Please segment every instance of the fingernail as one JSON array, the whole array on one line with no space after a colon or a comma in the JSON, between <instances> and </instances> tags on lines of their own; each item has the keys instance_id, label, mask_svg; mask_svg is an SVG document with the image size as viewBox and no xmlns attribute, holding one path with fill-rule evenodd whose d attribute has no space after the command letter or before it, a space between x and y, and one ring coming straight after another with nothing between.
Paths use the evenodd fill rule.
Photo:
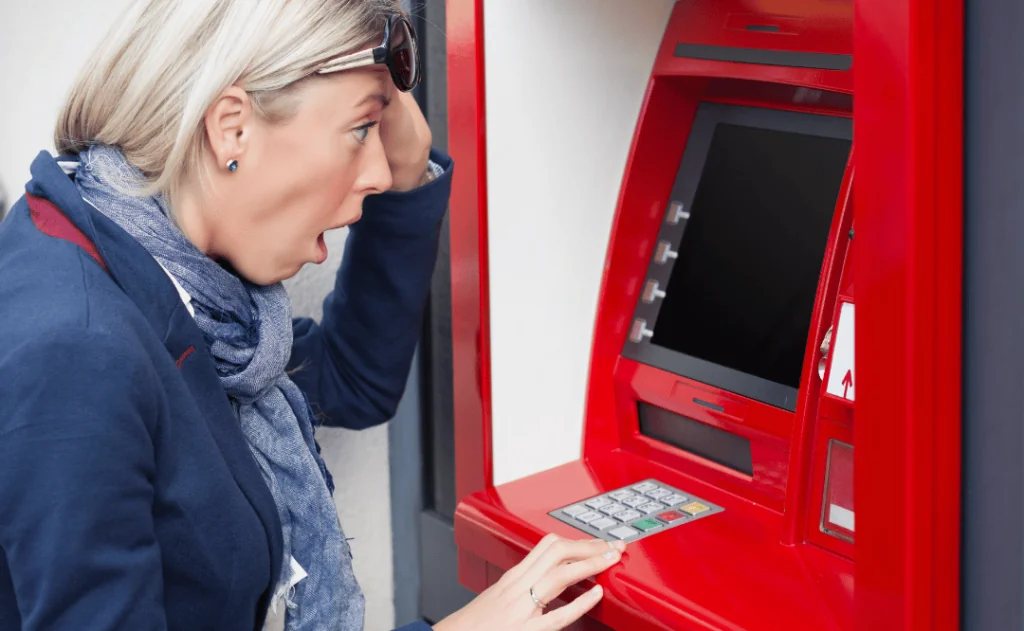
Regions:
<instances>
[{"instance_id":1,"label":"fingernail","mask_svg":"<svg viewBox=\"0 0 1024 631\"><path fill-rule=\"evenodd\" d=\"M596 585L593 589L592 587L591 593L597 598L598 598L602 597L603 593L603 589L601 585Z\"/></svg>"},{"instance_id":2,"label":"fingernail","mask_svg":"<svg viewBox=\"0 0 1024 631\"><path fill-rule=\"evenodd\" d=\"M612 544L612 545L617 548L620 552L624 552L626 548L626 543L622 541L617 541Z\"/></svg>"},{"instance_id":3,"label":"fingernail","mask_svg":"<svg viewBox=\"0 0 1024 631\"><path fill-rule=\"evenodd\" d=\"M617 550L609 550L603 554L604 558L611 560L615 558L619 553L619 551Z\"/></svg>"}]
</instances>

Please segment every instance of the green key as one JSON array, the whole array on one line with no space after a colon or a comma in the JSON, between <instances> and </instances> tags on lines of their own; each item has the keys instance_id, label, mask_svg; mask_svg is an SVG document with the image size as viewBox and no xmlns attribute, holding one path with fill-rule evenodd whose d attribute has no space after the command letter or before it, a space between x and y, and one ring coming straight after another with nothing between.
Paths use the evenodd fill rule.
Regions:
<instances>
[{"instance_id":1,"label":"green key","mask_svg":"<svg viewBox=\"0 0 1024 631\"><path fill-rule=\"evenodd\" d=\"M661 523L652 518L649 518L636 522L632 524L633 527L645 532L653 530L657 528L661 527Z\"/></svg>"}]
</instances>

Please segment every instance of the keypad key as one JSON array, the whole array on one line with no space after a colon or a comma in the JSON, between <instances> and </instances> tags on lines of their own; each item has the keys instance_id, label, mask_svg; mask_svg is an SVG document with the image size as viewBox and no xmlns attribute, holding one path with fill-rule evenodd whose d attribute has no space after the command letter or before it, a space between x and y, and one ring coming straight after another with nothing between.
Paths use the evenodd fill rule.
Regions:
<instances>
[{"instance_id":1,"label":"keypad key","mask_svg":"<svg viewBox=\"0 0 1024 631\"><path fill-rule=\"evenodd\" d=\"M637 495L622 501L623 504L632 508L635 508L644 504L648 503L649 499L641 495Z\"/></svg>"},{"instance_id":2,"label":"keypad key","mask_svg":"<svg viewBox=\"0 0 1024 631\"><path fill-rule=\"evenodd\" d=\"M660 498L661 502L669 506L674 506L681 503L686 502L688 498L683 495L674 493L666 497Z\"/></svg>"},{"instance_id":3,"label":"keypad key","mask_svg":"<svg viewBox=\"0 0 1024 631\"><path fill-rule=\"evenodd\" d=\"M601 517L603 518L594 521L589 524L590 526L599 530L603 530L619 523L615 520L608 517Z\"/></svg>"},{"instance_id":4,"label":"keypad key","mask_svg":"<svg viewBox=\"0 0 1024 631\"><path fill-rule=\"evenodd\" d=\"M627 526L622 526L620 527L609 531L609 534L621 540L626 540L634 537L640 534L636 530Z\"/></svg>"},{"instance_id":5,"label":"keypad key","mask_svg":"<svg viewBox=\"0 0 1024 631\"><path fill-rule=\"evenodd\" d=\"M620 521L624 522L628 522L642 517L641 513L635 510L628 510L615 514L614 517Z\"/></svg>"},{"instance_id":6,"label":"keypad key","mask_svg":"<svg viewBox=\"0 0 1024 631\"><path fill-rule=\"evenodd\" d=\"M637 529L644 532L648 532L656 529L662 527L662 524L656 520L651 518L649 518L633 523L632 526Z\"/></svg>"},{"instance_id":7,"label":"keypad key","mask_svg":"<svg viewBox=\"0 0 1024 631\"><path fill-rule=\"evenodd\" d=\"M575 505L564 508L562 512L572 517L576 517L576 516L588 511L586 507L578 505Z\"/></svg>"},{"instance_id":8,"label":"keypad key","mask_svg":"<svg viewBox=\"0 0 1024 631\"><path fill-rule=\"evenodd\" d=\"M637 510L649 515L655 513L659 512L664 510L664 506L657 502L649 502L638 507Z\"/></svg>"},{"instance_id":9,"label":"keypad key","mask_svg":"<svg viewBox=\"0 0 1024 631\"><path fill-rule=\"evenodd\" d=\"M632 487L632 491L633 490L639 493L645 493L651 490L658 488L656 484L649 482L643 482Z\"/></svg>"},{"instance_id":10,"label":"keypad key","mask_svg":"<svg viewBox=\"0 0 1024 631\"><path fill-rule=\"evenodd\" d=\"M671 492L665 489L661 488L656 488L645 493L646 496L652 499L659 499L667 496L671 494Z\"/></svg>"},{"instance_id":11,"label":"keypad key","mask_svg":"<svg viewBox=\"0 0 1024 631\"><path fill-rule=\"evenodd\" d=\"M593 511L589 511L578 515L577 515L575 519L584 523L587 524L603 517L603 515L597 512Z\"/></svg>"},{"instance_id":12,"label":"keypad key","mask_svg":"<svg viewBox=\"0 0 1024 631\"><path fill-rule=\"evenodd\" d=\"M607 505L600 508L600 512L604 513L607 515L613 515L621 511L625 510L626 507L616 503L612 503Z\"/></svg>"},{"instance_id":13,"label":"keypad key","mask_svg":"<svg viewBox=\"0 0 1024 631\"><path fill-rule=\"evenodd\" d=\"M686 516L681 513L677 511L667 511L657 515L657 518L669 524L670 524L686 519Z\"/></svg>"},{"instance_id":14,"label":"keypad key","mask_svg":"<svg viewBox=\"0 0 1024 631\"><path fill-rule=\"evenodd\" d=\"M710 507L700 502L695 501L678 508L678 510L693 516L709 511Z\"/></svg>"},{"instance_id":15,"label":"keypad key","mask_svg":"<svg viewBox=\"0 0 1024 631\"><path fill-rule=\"evenodd\" d=\"M629 498L634 496L633 492L627 489L623 489L609 494L612 499L619 501L623 501Z\"/></svg>"},{"instance_id":16,"label":"keypad key","mask_svg":"<svg viewBox=\"0 0 1024 631\"><path fill-rule=\"evenodd\" d=\"M597 497L585 502L586 506L596 510L611 503L610 499L603 497Z\"/></svg>"}]
</instances>

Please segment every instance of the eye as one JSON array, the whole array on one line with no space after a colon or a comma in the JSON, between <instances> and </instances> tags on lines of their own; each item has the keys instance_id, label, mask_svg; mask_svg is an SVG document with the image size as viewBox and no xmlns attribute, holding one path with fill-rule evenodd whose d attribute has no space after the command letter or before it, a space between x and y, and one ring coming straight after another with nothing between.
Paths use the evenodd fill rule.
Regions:
<instances>
[{"instance_id":1,"label":"eye","mask_svg":"<svg viewBox=\"0 0 1024 631\"><path fill-rule=\"evenodd\" d=\"M352 132L359 143L364 143L368 136L369 130L377 125L377 121L372 121L353 129Z\"/></svg>"}]
</instances>

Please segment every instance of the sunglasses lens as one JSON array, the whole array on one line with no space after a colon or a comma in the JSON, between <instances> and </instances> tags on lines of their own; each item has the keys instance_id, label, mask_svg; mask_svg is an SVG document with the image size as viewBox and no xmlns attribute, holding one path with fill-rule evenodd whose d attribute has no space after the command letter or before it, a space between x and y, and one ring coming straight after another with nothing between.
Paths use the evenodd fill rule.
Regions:
<instances>
[{"instance_id":1,"label":"sunglasses lens","mask_svg":"<svg viewBox=\"0 0 1024 631\"><path fill-rule=\"evenodd\" d=\"M410 24L404 19L399 19L395 25L392 34L390 46L390 67L393 79L397 87L403 91L409 91L418 84L420 72L416 36Z\"/></svg>"}]
</instances>

